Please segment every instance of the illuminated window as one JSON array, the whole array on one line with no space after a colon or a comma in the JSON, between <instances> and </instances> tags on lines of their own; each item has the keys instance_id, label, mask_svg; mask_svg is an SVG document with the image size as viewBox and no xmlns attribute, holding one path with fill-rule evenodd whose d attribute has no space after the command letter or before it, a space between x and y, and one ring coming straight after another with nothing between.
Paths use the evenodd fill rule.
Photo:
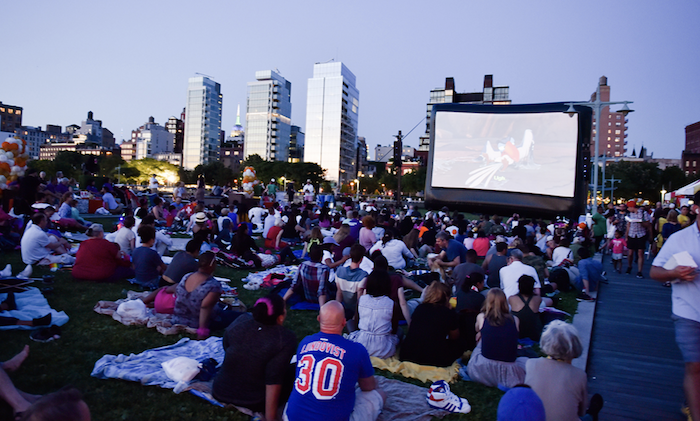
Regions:
<instances>
[{"instance_id":1,"label":"illuminated window","mask_svg":"<svg viewBox=\"0 0 700 421\"><path fill-rule=\"evenodd\" d=\"M618 135L622 132L620 130L616 130L615 133L617 135Z\"/></svg>"},{"instance_id":2,"label":"illuminated window","mask_svg":"<svg viewBox=\"0 0 700 421\"><path fill-rule=\"evenodd\" d=\"M686 167L690 166L689 161L686 161L685 164Z\"/></svg>"},{"instance_id":3,"label":"illuminated window","mask_svg":"<svg viewBox=\"0 0 700 421\"><path fill-rule=\"evenodd\" d=\"M612 132L609 128L608 133L608 134L612 134L610 133Z\"/></svg>"},{"instance_id":4,"label":"illuminated window","mask_svg":"<svg viewBox=\"0 0 700 421\"><path fill-rule=\"evenodd\" d=\"M14 110L12 109L8 109L8 113L11 114L15 113L14 112Z\"/></svg>"},{"instance_id":5,"label":"illuminated window","mask_svg":"<svg viewBox=\"0 0 700 421\"><path fill-rule=\"evenodd\" d=\"M609 148L611 148L611 145L609 144L606 146Z\"/></svg>"},{"instance_id":6,"label":"illuminated window","mask_svg":"<svg viewBox=\"0 0 700 421\"><path fill-rule=\"evenodd\" d=\"M16 113L18 115L22 114L21 113L21 110L17 110Z\"/></svg>"}]
</instances>

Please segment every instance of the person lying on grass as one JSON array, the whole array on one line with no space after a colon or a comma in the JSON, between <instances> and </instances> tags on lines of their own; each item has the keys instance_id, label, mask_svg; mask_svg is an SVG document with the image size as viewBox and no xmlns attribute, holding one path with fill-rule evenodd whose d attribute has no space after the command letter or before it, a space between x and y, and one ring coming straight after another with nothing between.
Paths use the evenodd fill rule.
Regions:
<instances>
[{"instance_id":1,"label":"person lying on grass","mask_svg":"<svg viewBox=\"0 0 700 421\"><path fill-rule=\"evenodd\" d=\"M30 320L21 320L14 317L0 316L0 326L31 326L29 327L47 326L51 325L52 317L51 313L49 313L44 316ZM16 302L14 293L10 292L2 303L0 303L0 312L16 310L18 309Z\"/></svg>"}]
</instances>

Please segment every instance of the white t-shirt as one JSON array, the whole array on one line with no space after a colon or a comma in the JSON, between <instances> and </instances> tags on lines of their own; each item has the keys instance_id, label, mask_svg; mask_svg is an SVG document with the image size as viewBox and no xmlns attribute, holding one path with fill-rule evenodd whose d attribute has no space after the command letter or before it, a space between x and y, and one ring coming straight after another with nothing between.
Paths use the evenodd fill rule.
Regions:
<instances>
[{"instance_id":1,"label":"white t-shirt","mask_svg":"<svg viewBox=\"0 0 700 421\"><path fill-rule=\"evenodd\" d=\"M310 197L312 198L315 192L315 190L312 184L305 184L303 188L303 192L305 197Z\"/></svg>"},{"instance_id":2,"label":"white t-shirt","mask_svg":"<svg viewBox=\"0 0 700 421\"><path fill-rule=\"evenodd\" d=\"M157 177L151 177L149 181L149 189L157 189L159 186L159 184L156 178Z\"/></svg>"},{"instance_id":3,"label":"white t-shirt","mask_svg":"<svg viewBox=\"0 0 700 421\"><path fill-rule=\"evenodd\" d=\"M121 250L130 255L133 250L131 247L131 240L136 238L136 235L132 229L123 227L117 231L114 240L115 244L116 243L120 246Z\"/></svg>"},{"instance_id":4,"label":"white t-shirt","mask_svg":"<svg viewBox=\"0 0 700 421\"><path fill-rule=\"evenodd\" d=\"M223 224L226 219L228 219L230 222L231 220L231 227L229 228L233 229L232 224L233 224L233 220L230 217L226 216L219 216L217 220L218 227L219 231L222 231L223 229Z\"/></svg>"},{"instance_id":5,"label":"white t-shirt","mask_svg":"<svg viewBox=\"0 0 700 421\"><path fill-rule=\"evenodd\" d=\"M46 257L50 254L50 250L46 247L50 242L49 235L45 232L37 225L33 225L26 229L21 239L21 253L22 259L25 264L35 264Z\"/></svg>"},{"instance_id":6,"label":"white t-shirt","mask_svg":"<svg viewBox=\"0 0 700 421\"><path fill-rule=\"evenodd\" d=\"M380 250L383 256L387 259L388 265L396 269L402 269L406 267L406 262L403 257L412 258L413 256L403 241L395 239L392 239L384 245L382 241L378 241L370 250L370 254L377 250Z\"/></svg>"},{"instance_id":7,"label":"white t-shirt","mask_svg":"<svg viewBox=\"0 0 700 421\"><path fill-rule=\"evenodd\" d=\"M114 210L118 207L118 203L116 201L114 197L111 192L107 192L102 197L103 201L103 205L106 209L110 210Z\"/></svg>"},{"instance_id":8,"label":"white t-shirt","mask_svg":"<svg viewBox=\"0 0 700 421\"><path fill-rule=\"evenodd\" d=\"M695 262L700 266L700 231L698 230L697 223L693 224L671 235L664 243L662 248L652 263L653 266L663 267L670 258L676 254L685 251L689 253ZM695 321L700 323L700 272L696 271L694 280L690 282L686 281L672 282L672 312L676 316Z\"/></svg>"},{"instance_id":9,"label":"white t-shirt","mask_svg":"<svg viewBox=\"0 0 700 421\"><path fill-rule=\"evenodd\" d=\"M516 260L509 265L502 268L499 270L500 285L507 298L511 296L519 293L518 279L523 275L527 275L532 276L535 280L534 288L541 288L540 280L534 267L526 265L521 262Z\"/></svg>"},{"instance_id":10,"label":"white t-shirt","mask_svg":"<svg viewBox=\"0 0 700 421\"><path fill-rule=\"evenodd\" d=\"M275 225L275 222L279 216L276 212L274 215L270 214L264 219L263 236L263 238L267 238L267 235L270 229Z\"/></svg>"},{"instance_id":11,"label":"white t-shirt","mask_svg":"<svg viewBox=\"0 0 700 421\"><path fill-rule=\"evenodd\" d=\"M552 255L553 265L556 266L560 265L565 259L569 259L572 263L574 261L574 257L571 248L559 246L554 249Z\"/></svg>"},{"instance_id":12,"label":"white t-shirt","mask_svg":"<svg viewBox=\"0 0 700 421\"><path fill-rule=\"evenodd\" d=\"M262 225L263 221L262 216L264 212L264 209L260 207L253 207L255 208L251 208L248 212L248 216L251 222L252 223L256 225Z\"/></svg>"}]
</instances>

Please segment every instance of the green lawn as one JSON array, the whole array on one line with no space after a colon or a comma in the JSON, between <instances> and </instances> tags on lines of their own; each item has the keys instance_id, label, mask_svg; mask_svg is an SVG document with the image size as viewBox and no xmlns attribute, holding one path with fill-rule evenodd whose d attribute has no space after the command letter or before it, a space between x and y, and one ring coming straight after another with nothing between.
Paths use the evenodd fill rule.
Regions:
<instances>
[{"instance_id":1,"label":"green lawn","mask_svg":"<svg viewBox=\"0 0 700 421\"><path fill-rule=\"evenodd\" d=\"M99 380L90 376L94 363L105 354L139 353L147 349L175 343L185 335L164 336L143 326L125 326L106 316L95 313L92 309L98 300L116 300L125 296L125 292L131 287L128 283L104 284L75 282L68 271L58 271L52 294L45 295L53 309L68 313L70 321L62 327L63 335L60 340L44 344L30 341L28 331L0 331L0 361L10 358L26 344L31 344L30 356L18 371L10 376L17 387L30 393L45 394L70 384L82 390L95 420L242 420L249 419L235 411L216 407L187 393L176 395L170 390L153 387L144 387L137 383L118 380ZM503 392L471 382L458 381L452 387L454 392L468 399L473 409L468 415L450 415L445 419L484 420L495 420L498 402ZM296 333L298 340L317 331L316 313L307 311L290 311L285 325ZM244 290L240 281L248 272L219 267L216 274L233 280L232 285L237 286L241 299L249 307L264 292ZM11 262L16 273L23 268L19 252L2 253L0 268ZM0 419L9 419L11 415L10 407L0 401ZM383 372L377 374L425 386L422 382ZM48 269L35 267L35 277L50 273ZM575 300L567 300L567 311L575 310ZM223 332L213 332L218 337Z\"/></svg>"}]
</instances>

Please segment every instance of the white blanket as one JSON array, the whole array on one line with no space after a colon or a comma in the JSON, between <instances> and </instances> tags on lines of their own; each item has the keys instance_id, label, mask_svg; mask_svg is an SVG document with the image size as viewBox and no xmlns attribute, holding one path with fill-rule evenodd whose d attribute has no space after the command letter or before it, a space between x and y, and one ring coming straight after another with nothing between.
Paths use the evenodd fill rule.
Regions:
<instances>
[{"instance_id":1,"label":"white blanket","mask_svg":"<svg viewBox=\"0 0 700 421\"><path fill-rule=\"evenodd\" d=\"M68 322L69 318L63 311L59 312L51 308L45 298L38 289L33 287L24 292L14 294L18 310L4 311L0 312L0 316L16 318L20 320L30 320L42 317L50 313L52 316L52 324L61 326ZM30 326L16 325L11 326L0 326L1 330L17 329L30 330L35 328ZM0 293L0 302L5 301L7 297L8 293Z\"/></svg>"}]
</instances>

